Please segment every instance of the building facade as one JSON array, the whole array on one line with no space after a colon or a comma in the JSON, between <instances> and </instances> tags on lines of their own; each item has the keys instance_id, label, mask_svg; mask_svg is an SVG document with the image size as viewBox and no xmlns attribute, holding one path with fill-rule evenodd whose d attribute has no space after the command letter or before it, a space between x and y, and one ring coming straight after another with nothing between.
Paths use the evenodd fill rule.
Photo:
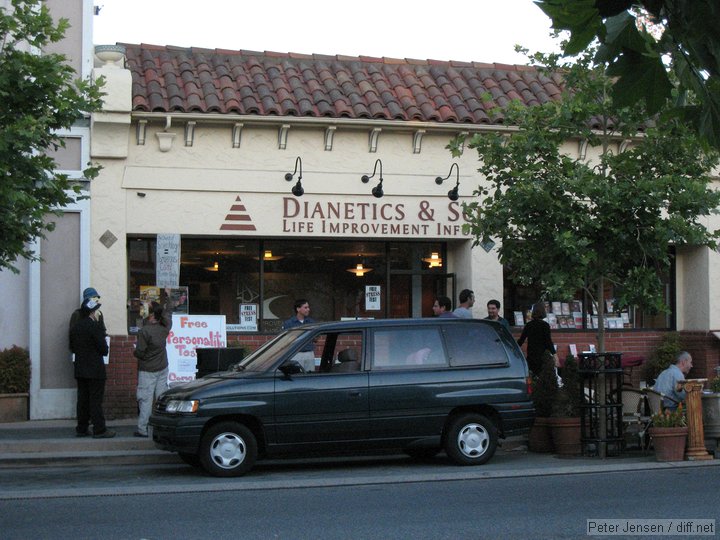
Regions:
<instances>
[{"instance_id":1,"label":"building facade","mask_svg":"<svg viewBox=\"0 0 720 540\"><path fill-rule=\"evenodd\" d=\"M68 316L79 305L81 289L89 284L90 260L90 204L88 200L80 200L66 208L63 216L48 216L56 225L56 229L34 243L33 250L43 261L30 263L23 259L16 261L18 275L6 270L0 272L0 288L5 299L0 320L0 350L15 345L29 349L32 364L30 410L30 418L65 418L74 416L76 389L68 343ZM92 25L93 9L92 0L45 0L54 21L64 17L71 22L63 40L50 46L46 52L64 54L80 78L89 78L93 67ZM53 154L60 171L79 179L90 158L90 118L79 120L70 130L60 133L66 146ZM2 0L0 4L4 9L10 9L10 1Z\"/></svg>"},{"instance_id":2,"label":"building facade","mask_svg":"<svg viewBox=\"0 0 720 540\"><path fill-rule=\"evenodd\" d=\"M430 316L434 297L445 294L456 302L460 289L471 288L476 295L475 317L485 316L485 303L493 297L503 302L504 315L513 321L537 298L506 280L494 245L475 245L465 229L461 205L483 182L471 150L454 159L446 148L451 138L489 130L512 131L503 122L502 108L515 98L532 105L559 98L560 82L522 66L190 49L145 45L125 45L126 56L96 60L95 74L108 79L106 110L92 118L92 157L105 167L92 187L92 283L102 292L106 322L113 339L111 355L117 362L109 394L117 415L134 413L133 335L142 319L144 293L158 282L157 235L177 235L181 255L177 283L187 295L189 313L226 315L231 342L253 348L275 334L297 298L309 299L314 319L331 321L356 316L383 318ZM671 317L646 317L636 312L617 313L608 340L609 348L647 357L665 330L680 329L693 344L699 375L717 366L717 346L712 330L720 327L713 305L720 301L713 269L718 254L703 247L678 248L672 275L667 277L667 301L675 307ZM564 355L572 343L581 351L596 341L588 306L578 299L558 299L556 338ZM251 328L243 327L242 307L251 306L257 316ZM577 141L567 141L565 152L594 154Z\"/></svg>"},{"instance_id":3,"label":"building facade","mask_svg":"<svg viewBox=\"0 0 720 540\"><path fill-rule=\"evenodd\" d=\"M308 299L315 320L363 317L385 318L430 316L435 296L456 297L465 287L475 291L474 317L484 317L487 300L501 300L504 314L519 333L524 313L538 297L507 280L493 244L475 246L466 229L461 206L483 182L472 150L453 158L446 147L451 139L489 130L511 132L514 128L504 124L502 110L513 98L532 105L559 98L561 82L523 66L191 49L144 45L125 45L125 54L98 48L93 76L106 78L104 110L92 115L90 134L90 159L104 167L90 187L90 203L68 211L69 228L49 238L45 253L70 253L70 270L31 264L16 278L1 277L3 289L26 298L27 341L33 358L33 418L61 418L74 416L74 383L67 353L67 319L85 285L99 290L111 342L106 401L109 417L135 416L136 364L131 352L148 293L175 271L174 287L183 291L188 313L225 315L231 343L253 349L275 335L298 297ZM671 317L657 319L633 311L615 314L616 326L608 331L608 349L646 357L667 330L680 329L696 360L693 375L706 377L718 363L718 346L713 330L720 329L717 253L706 248L686 247L677 249L673 274L667 277L667 300L675 307ZM596 342L587 302L580 298L558 300L555 339L563 356L573 344L580 352ZM180 248L176 269L161 267L158 255L158 241ZM565 152L594 154L577 141L567 141ZM241 314L249 307L255 315L249 327ZM22 337L22 324L16 322L11 330ZM45 284L51 275L62 287ZM80 2L85 16L91 6Z\"/></svg>"}]
</instances>

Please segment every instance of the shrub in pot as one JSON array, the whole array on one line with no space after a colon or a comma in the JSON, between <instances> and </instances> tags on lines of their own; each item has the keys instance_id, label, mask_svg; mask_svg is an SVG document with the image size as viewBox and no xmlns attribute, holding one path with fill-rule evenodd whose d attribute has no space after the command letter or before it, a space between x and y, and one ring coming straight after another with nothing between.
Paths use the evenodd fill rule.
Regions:
<instances>
[{"instance_id":1,"label":"shrub in pot","mask_svg":"<svg viewBox=\"0 0 720 540\"><path fill-rule=\"evenodd\" d=\"M30 384L31 369L29 353L26 349L16 346L0 351L0 422L22 421L28 418L28 395Z\"/></svg>"},{"instance_id":2,"label":"shrub in pot","mask_svg":"<svg viewBox=\"0 0 720 540\"><path fill-rule=\"evenodd\" d=\"M686 416L681 403L675 411L665 410L652 416L651 426L649 431L653 444L657 461L680 461L684 459L685 448L688 430Z\"/></svg>"},{"instance_id":3,"label":"shrub in pot","mask_svg":"<svg viewBox=\"0 0 720 540\"><path fill-rule=\"evenodd\" d=\"M25 349L15 345L0 351L0 394L9 394L26 393L29 391L31 371L29 352Z\"/></svg>"},{"instance_id":4,"label":"shrub in pot","mask_svg":"<svg viewBox=\"0 0 720 540\"><path fill-rule=\"evenodd\" d=\"M549 419L552 414L553 405L556 399L558 390L557 378L555 369L553 356L546 350L542 360L540 373L534 375L532 381L532 398L536 413L535 421L529 435L529 450L536 452L553 452L553 445L550 430Z\"/></svg>"},{"instance_id":5,"label":"shrub in pot","mask_svg":"<svg viewBox=\"0 0 720 540\"><path fill-rule=\"evenodd\" d=\"M702 409L704 438L707 445L711 451L715 451L716 457L720 439L720 375L711 380L709 386L709 392L703 392L702 398ZM715 448L712 448L713 440Z\"/></svg>"}]
</instances>

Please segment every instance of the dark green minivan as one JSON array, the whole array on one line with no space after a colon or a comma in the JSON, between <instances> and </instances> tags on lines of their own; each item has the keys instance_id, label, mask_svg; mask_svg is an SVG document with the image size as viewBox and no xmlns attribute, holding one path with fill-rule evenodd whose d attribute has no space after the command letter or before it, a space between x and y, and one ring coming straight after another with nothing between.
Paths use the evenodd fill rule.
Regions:
<instances>
[{"instance_id":1,"label":"dark green minivan","mask_svg":"<svg viewBox=\"0 0 720 540\"><path fill-rule=\"evenodd\" d=\"M464 466L486 463L495 453L498 438L529 432L534 417L528 369L523 353L504 326L488 320L432 318L367 320L311 324L287 330L229 369L168 390L157 401L150 422L156 447L178 453L184 461L217 476L237 476L249 471L258 457L271 457L372 452L377 450L399 449L414 457L430 457L444 450L453 461ZM315 355L315 371L305 371L295 358L312 343Z\"/></svg>"}]
</instances>

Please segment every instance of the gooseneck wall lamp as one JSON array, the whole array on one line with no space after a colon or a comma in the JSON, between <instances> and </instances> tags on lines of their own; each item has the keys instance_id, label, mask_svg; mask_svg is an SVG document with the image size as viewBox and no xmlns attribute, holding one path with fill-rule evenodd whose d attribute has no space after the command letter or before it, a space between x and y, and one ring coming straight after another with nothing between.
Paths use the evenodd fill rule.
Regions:
<instances>
[{"instance_id":1,"label":"gooseneck wall lamp","mask_svg":"<svg viewBox=\"0 0 720 540\"><path fill-rule=\"evenodd\" d=\"M436 184L440 185L451 176L454 167L456 171L456 183L455 187L448 192L448 198L452 201L457 201L459 197L459 167L456 162L451 164L450 170L447 176L443 178L438 176L435 180Z\"/></svg>"},{"instance_id":2,"label":"gooseneck wall lamp","mask_svg":"<svg viewBox=\"0 0 720 540\"><path fill-rule=\"evenodd\" d=\"M294 196L299 197L304 194L304 190L301 183L302 177L302 161L300 157L296 158L294 173L285 173L285 181L292 181L296 173L298 173L299 168L299 173L297 182L291 191Z\"/></svg>"},{"instance_id":3,"label":"gooseneck wall lamp","mask_svg":"<svg viewBox=\"0 0 720 540\"><path fill-rule=\"evenodd\" d=\"M379 164L380 171L379 174L379 182L377 186L372 189L372 195L377 198L382 198L384 194L382 186L383 182L382 163L380 159L377 159L375 163L372 175L363 175L360 180L364 183L368 183L375 175Z\"/></svg>"}]
</instances>

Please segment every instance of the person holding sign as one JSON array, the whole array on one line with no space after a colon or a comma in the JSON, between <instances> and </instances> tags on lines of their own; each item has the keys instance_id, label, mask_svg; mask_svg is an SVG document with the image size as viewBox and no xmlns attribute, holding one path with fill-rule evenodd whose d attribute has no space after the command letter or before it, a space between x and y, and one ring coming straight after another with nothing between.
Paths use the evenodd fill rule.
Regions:
<instances>
[{"instance_id":1,"label":"person holding sign","mask_svg":"<svg viewBox=\"0 0 720 540\"><path fill-rule=\"evenodd\" d=\"M138 360L138 383L136 395L139 408L138 424L133 436L140 437L148 437L148 424L153 400L168 389L168 359L166 349L166 342L172 326L172 319L173 303L170 298L168 289L166 289L167 296L164 308L156 301L151 302L148 316L138 334L134 355Z\"/></svg>"}]
</instances>

